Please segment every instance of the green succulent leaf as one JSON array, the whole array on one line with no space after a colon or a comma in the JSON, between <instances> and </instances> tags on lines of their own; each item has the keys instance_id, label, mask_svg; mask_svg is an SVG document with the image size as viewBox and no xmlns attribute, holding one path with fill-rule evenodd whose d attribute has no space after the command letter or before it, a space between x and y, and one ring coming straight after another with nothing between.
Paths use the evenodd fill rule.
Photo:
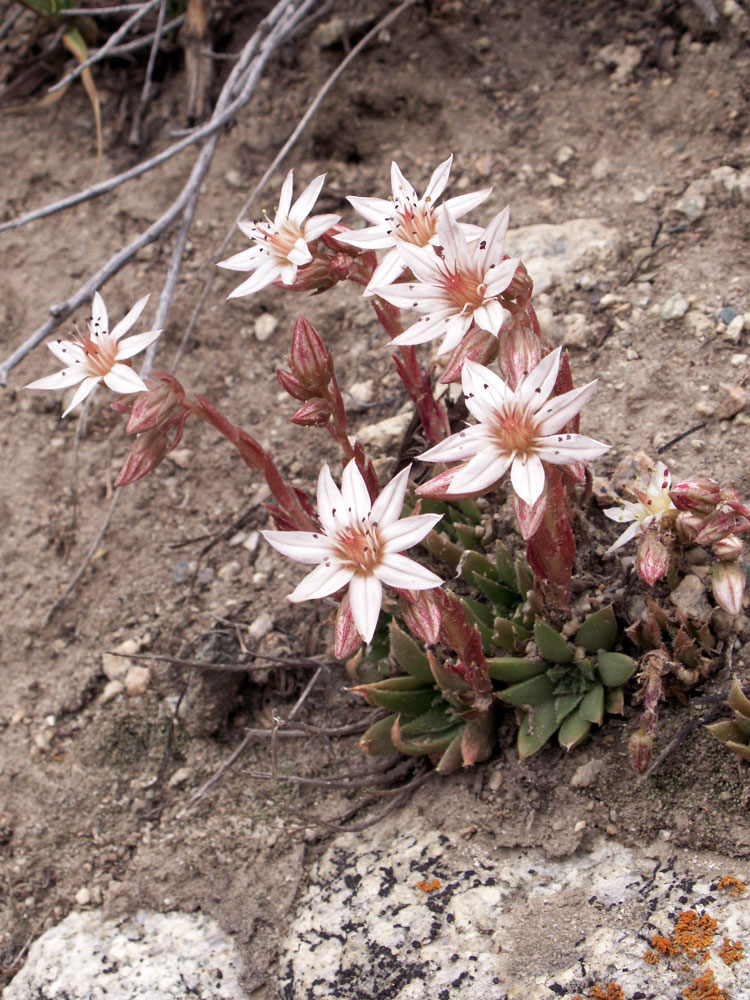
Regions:
<instances>
[{"instance_id":1,"label":"green succulent leaf","mask_svg":"<svg viewBox=\"0 0 750 1000\"><path fill-rule=\"evenodd\" d=\"M603 685L597 684L583 697L578 710L582 718L594 724L601 725L604 717L604 711L605 693Z\"/></svg>"},{"instance_id":2,"label":"green succulent leaf","mask_svg":"<svg viewBox=\"0 0 750 1000\"><path fill-rule=\"evenodd\" d=\"M497 569L498 579L512 591L518 591L518 579L515 567L512 559L508 551L501 542L497 542L495 560Z\"/></svg>"},{"instance_id":3,"label":"green succulent leaf","mask_svg":"<svg viewBox=\"0 0 750 1000\"><path fill-rule=\"evenodd\" d=\"M396 714L391 714L371 725L361 737L359 741L359 749L367 755L372 756L392 755L398 753L392 741L391 734L392 728L398 717Z\"/></svg>"},{"instance_id":4,"label":"green succulent leaf","mask_svg":"<svg viewBox=\"0 0 750 1000\"><path fill-rule=\"evenodd\" d=\"M466 498L458 501L454 501L455 505L465 517L469 519L473 524L477 525L481 523L482 513L475 501L470 498Z\"/></svg>"},{"instance_id":5,"label":"green succulent leaf","mask_svg":"<svg viewBox=\"0 0 750 1000\"><path fill-rule=\"evenodd\" d=\"M423 684L433 684L433 677L427 657L417 644L395 621L391 619L390 630L390 648L393 656L400 667Z\"/></svg>"},{"instance_id":6,"label":"green succulent leaf","mask_svg":"<svg viewBox=\"0 0 750 1000\"><path fill-rule=\"evenodd\" d=\"M575 644L584 648L591 655L601 649L609 650L617 639L618 631L613 608L609 606L599 610L586 618L576 633L574 638Z\"/></svg>"},{"instance_id":7,"label":"green succulent leaf","mask_svg":"<svg viewBox=\"0 0 750 1000\"><path fill-rule=\"evenodd\" d=\"M624 694L622 686L621 687L605 688L605 711L609 714L616 714L620 715L624 714Z\"/></svg>"},{"instance_id":8,"label":"green succulent leaf","mask_svg":"<svg viewBox=\"0 0 750 1000\"><path fill-rule=\"evenodd\" d=\"M389 678L385 680L351 689L355 693L362 695L371 704L377 705L402 714L413 716L420 715L428 710L439 695L433 685L426 687L412 676Z\"/></svg>"},{"instance_id":9,"label":"green succulent leaf","mask_svg":"<svg viewBox=\"0 0 750 1000\"><path fill-rule=\"evenodd\" d=\"M566 717L580 705L584 696L580 694L572 694L556 697L553 702L555 715L558 725L560 725Z\"/></svg>"},{"instance_id":10,"label":"green succulent leaf","mask_svg":"<svg viewBox=\"0 0 750 1000\"><path fill-rule=\"evenodd\" d=\"M541 674L516 684L497 693L497 697L506 702L519 707L537 707L544 703L552 700L554 696L554 689L546 674Z\"/></svg>"},{"instance_id":11,"label":"green succulent leaf","mask_svg":"<svg viewBox=\"0 0 750 1000\"><path fill-rule=\"evenodd\" d=\"M414 719L404 720L398 719L399 727L402 737L411 739L420 737L426 734L432 734L446 732L458 725L463 725L463 722L444 702Z\"/></svg>"},{"instance_id":12,"label":"green succulent leaf","mask_svg":"<svg viewBox=\"0 0 750 1000\"><path fill-rule=\"evenodd\" d=\"M518 594L497 581L483 577L476 576L474 580L474 584L479 591L492 602L492 603L498 610L507 611L516 607L520 602L520 598Z\"/></svg>"},{"instance_id":13,"label":"green succulent leaf","mask_svg":"<svg viewBox=\"0 0 750 1000\"><path fill-rule=\"evenodd\" d=\"M456 736L462 733L466 723L444 709L433 709L417 719L407 721L402 725L399 717L394 724L391 737L394 745L402 754L413 756L445 752Z\"/></svg>"},{"instance_id":14,"label":"green succulent leaf","mask_svg":"<svg viewBox=\"0 0 750 1000\"><path fill-rule=\"evenodd\" d=\"M476 535L472 526L460 522L453 525L459 542L462 546L464 550L476 550L478 543Z\"/></svg>"},{"instance_id":15,"label":"green succulent leaf","mask_svg":"<svg viewBox=\"0 0 750 1000\"><path fill-rule=\"evenodd\" d=\"M516 580L515 587L525 600L528 593L531 589L533 585L533 575L530 568L524 559L519 556L515 561L515 572Z\"/></svg>"},{"instance_id":16,"label":"green succulent leaf","mask_svg":"<svg viewBox=\"0 0 750 1000\"><path fill-rule=\"evenodd\" d=\"M503 617L497 617L494 622L494 630L493 639L496 644L509 652L513 652L530 637L531 632L522 625Z\"/></svg>"},{"instance_id":17,"label":"green succulent leaf","mask_svg":"<svg viewBox=\"0 0 750 1000\"><path fill-rule=\"evenodd\" d=\"M501 657L487 658L489 676L494 680L509 684L513 684L526 680L544 672L546 664L541 661L512 656L510 657Z\"/></svg>"},{"instance_id":18,"label":"green succulent leaf","mask_svg":"<svg viewBox=\"0 0 750 1000\"><path fill-rule=\"evenodd\" d=\"M624 684L633 674L637 669L638 664L635 660L625 654L614 652L600 652L597 661L597 671L602 682L608 687L616 687Z\"/></svg>"},{"instance_id":19,"label":"green succulent leaf","mask_svg":"<svg viewBox=\"0 0 750 1000\"><path fill-rule=\"evenodd\" d=\"M728 698L728 704L734 711L740 715L750 719L750 700L744 694L737 678L734 676Z\"/></svg>"},{"instance_id":20,"label":"green succulent leaf","mask_svg":"<svg viewBox=\"0 0 750 1000\"><path fill-rule=\"evenodd\" d=\"M519 756L522 760L535 753L547 742L557 729L559 724L555 716L553 702L545 702L530 712L525 714L520 725L517 738L517 747Z\"/></svg>"},{"instance_id":21,"label":"green succulent leaf","mask_svg":"<svg viewBox=\"0 0 750 1000\"><path fill-rule=\"evenodd\" d=\"M487 605L470 598L460 598L461 603L469 615L471 622L475 623L480 621L485 624L491 631L494 625L494 613Z\"/></svg>"},{"instance_id":22,"label":"green succulent leaf","mask_svg":"<svg viewBox=\"0 0 750 1000\"><path fill-rule=\"evenodd\" d=\"M552 663L569 663L573 660L574 649L561 635L546 622L539 620L534 624L534 634L536 643L540 653L546 660Z\"/></svg>"},{"instance_id":23,"label":"green succulent leaf","mask_svg":"<svg viewBox=\"0 0 750 1000\"><path fill-rule=\"evenodd\" d=\"M475 584L477 577L487 578L493 580L497 580L497 571L494 565L484 556L476 551L469 551L462 560L459 569L460 577L469 584Z\"/></svg>"},{"instance_id":24,"label":"green succulent leaf","mask_svg":"<svg viewBox=\"0 0 750 1000\"><path fill-rule=\"evenodd\" d=\"M563 748L568 751L581 744L591 730L591 722L582 716L579 708L570 714L565 720L561 726L558 733L558 741Z\"/></svg>"}]
</instances>

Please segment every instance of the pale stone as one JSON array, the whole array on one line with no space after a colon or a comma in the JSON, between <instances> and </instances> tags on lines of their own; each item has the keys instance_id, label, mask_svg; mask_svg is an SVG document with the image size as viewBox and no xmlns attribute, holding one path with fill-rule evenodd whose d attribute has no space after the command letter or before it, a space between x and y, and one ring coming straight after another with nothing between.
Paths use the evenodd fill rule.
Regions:
<instances>
[{"instance_id":1,"label":"pale stone","mask_svg":"<svg viewBox=\"0 0 750 1000\"><path fill-rule=\"evenodd\" d=\"M117 697L124 689L124 685L122 681L116 679L108 681L98 699L100 704L105 704Z\"/></svg>"},{"instance_id":2,"label":"pale stone","mask_svg":"<svg viewBox=\"0 0 750 1000\"><path fill-rule=\"evenodd\" d=\"M233 560L221 566L217 572L217 577L223 581L228 581L233 579L240 575L242 571L242 565L238 560Z\"/></svg>"},{"instance_id":3,"label":"pale stone","mask_svg":"<svg viewBox=\"0 0 750 1000\"><path fill-rule=\"evenodd\" d=\"M640 63L642 58L641 50L636 46L613 43L603 47L597 54L597 60L607 69L611 71L611 78L614 83L620 84L626 82Z\"/></svg>"},{"instance_id":4,"label":"pale stone","mask_svg":"<svg viewBox=\"0 0 750 1000\"><path fill-rule=\"evenodd\" d=\"M151 672L149 668L137 665L130 667L124 679L124 685L127 695L133 697L142 696L147 689L151 678Z\"/></svg>"},{"instance_id":5,"label":"pale stone","mask_svg":"<svg viewBox=\"0 0 750 1000\"><path fill-rule=\"evenodd\" d=\"M267 612L261 612L248 627L248 636L255 641L259 640L268 634L273 628L273 617Z\"/></svg>"},{"instance_id":6,"label":"pale stone","mask_svg":"<svg viewBox=\"0 0 750 1000\"><path fill-rule=\"evenodd\" d=\"M356 434L356 439L365 449L372 448L387 451L395 445L400 442L412 419L410 412L392 416L378 422L359 429Z\"/></svg>"},{"instance_id":7,"label":"pale stone","mask_svg":"<svg viewBox=\"0 0 750 1000\"><path fill-rule=\"evenodd\" d=\"M689 618L702 622L707 622L710 618L712 609L707 599L704 584L697 575L687 574L669 596L672 603L679 612Z\"/></svg>"},{"instance_id":8,"label":"pale stone","mask_svg":"<svg viewBox=\"0 0 750 1000\"><path fill-rule=\"evenodd\" d=\"M282 949L278 1000L387 998L391 1000L434 1000L438 997L472 1000L546 1000L559 996L587 995L590 984L617 981L627 997L677 997L685 981L679 964L651 966L642 959L653 933L671 933L677 913L687 909L706 910L717 920L717 938L745 939L750 932L750 909L744 899L713 891L720 872L734 869L734 862L700 854L657 843L647 850L630 849L601 838L563 860L551 860L541 852L523 847L489 851L474 839L468 842L458 834L426 829L418 813L409 810L362 833L339 835L316 865ZM742 962L727 968L713 950L705 965L732 997L747 998ZM588 824L580 818L572 824L579 840Z\"/></svg>"},{"instance_id":9,"label":"pale stone","mask_svg":"<svg viewBox=\"0 0 750 1000\"><path fill-rule=\"evenodd\" d=\"M738 343L745 328L745 318L743 314L736 315L728 325L724 335L725 339L733 343Z\"/></svg>"},{"instance_id":10,"label":"pale stone","mask_svg":"<svg viewBox=\"0 0 750 1000\"><path fill-rule=\"evenodd\" d=\"M575 150L569 145L563 145L558 148L555 154L555 161L558 166L563 166L570 162L576 155Z\"/></svg>"},{"instance_id":11,"label":"pale stone","mask_svg":"<svg viewBox=\"0 0 750 1000\"><path fill-rule=\"evenodd\" d=\"M191 776L192 772L191 768L187 767L184 767L177 769L171 777L168 783L169 787L174 788L180 788L188 781Z\"/></svg>"},{"instance_id":12,"label":"pale stone","mask_svg":"<svg viewBox=\"0 0 750 1000\"><path fill-rule=\"evenodd\" d=\"M538 295L559 282L563 276L569 274L590 254L602 257L618 246L620 238L617 231L595 218L579 218L558 224L541 223L511 230L507 233L506 250L510 255L521 257L534 282L534 292Z\"/></svg>"},{"instance_id":13,"label":"pale stone","mask_svg":"<svg viewBox=\"0 0 750 1000\"><path fill-rule=\"evenodd\" d=\"M688 311L690 307L688 301L682 293L676 292L662 305L660 315L663 320L672 320L682 318Z\"/></svg>"},{"instance_id":14,"label":"pale stone","mask_svg":"<svg viewBox=\"0 0 750 1000\"><path fill-rule=\"evenodd\" d=\"M604 761L599 759L594 758L579 766L573 776L570 783L572 787L588 787L595 783L598 776L605 767Z\"/></svg>"},{"instance_id":15,"label":"pale stone","mask_svg":"<svg viewBox=\"0 0 750 1000\"><path fill-rule=\"evenodd\" d=\"M167 458L180 468L184 469L188 467L192 458L193 453L191 449L185 448L172 450Z\"/></svg>"},{"instance_id":16,"label":"pale stone","mask_svg":"<svg viewBox=\"0 0 750 1000\"><path fill-rule=\"evenodd\" d=\"M563 315L562 319L565 331L562 340L562 344L567 347L577 347L582 348L587 346L589 331L588 319L584 313L572 312Z\"/></svg>"},{"instance_id":17,"label":"pale stone","mask_svg":"<svg viewBox=\"0 0 750 1000\"><path fill-rule=\"evenodd\" d=\"M86 887L82 887L76 892L75 897L76 904L79 906L86 906L90 904L91 900L91 891Z\"/></svg>"},{"instance_id":18,"label":"pale stone","mask_svg":"<svg viewBox=\"0 0 750 1000\"><path fill-rule=\"evenodd\" d=\"M3 993L3 1000L130 1000L185 1000L189 997L201 997L212 1000L248 1000L241 985L242 961L233 941L212 918L201 913L187 914L176 912L162 914L140 911L133 916L105 921L100 910L93 909L82 912L74 911L59 924L47 931L31 945L25 964Z\"/></svg>"},{"instance_id":19,"label":"pale stone","mask_svg":"<svg viewBox=\"0 0 750 1000\"><path fill-rule=\"evenodd\" d=\"M269 339L278 326L278 321L277 317L270 313L263 313L255 320L254 329L255 336L258 341L263 342Z\"/></svg>"}]
</instances>

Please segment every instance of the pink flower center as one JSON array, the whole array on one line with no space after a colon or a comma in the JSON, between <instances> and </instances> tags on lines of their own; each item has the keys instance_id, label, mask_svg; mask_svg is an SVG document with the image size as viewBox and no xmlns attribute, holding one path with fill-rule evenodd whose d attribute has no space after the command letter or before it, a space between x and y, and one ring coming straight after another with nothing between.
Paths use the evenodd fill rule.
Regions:
<instances>
[{"instance_id":1,"label":"pink flower center","mask_svg":"<svg viewBox=\"0 0 750 1000\"><path fill-rule=\"evenodd\" d=\"M369 518L364 521L362 525L339 532L336 541L337 553L343 561L353 564L366 573L370 573L380 560L381 552L381 545L376 526L370 525Z\"/></svg>"},{"instance_id":2,"label":"pink flower center","mask_svg":"<svg viewBox=\"0 0 750 1000\"><path fill-rule=\"evenodd\" d=\"M537 434L534 424L523 414L519 415L515 409L509 412L497 413L493 428L493 434L502 452L515 452L519 454L527 454L532 450Z\"/></svg>"},{"instance_id":3,"label":"pink flower center","mask_svg":"<svg viewBox=\"0 0 750 1000\"><path fill-rule=\"evenodd\" d=\"M257 239L267 244L271 255L287 261L290 253L301 238L305 242L305 234L301 227L285 219L279 227L270 222L256 224Z\"/></svg>"},{"instance_id":4,"label":"pink flower center","mask_svg":"<svg viewBox=\"0 0 750 1000\"><path fill-rule=\"evenodd\" d=\"M437 231L437 222L434 209L428 204L413 206L408 203L404 206L400 206L400 210L395 217L397 224L392 234L400 240L418 246L427 246Z\"/></svg>"},{"instance_id":5,"label":"pink flower center","mask_svg":"<svg viewBox=\"0 0 750 1000\"><path fill-rule=\"evenodd\" d=\"M110 335L105 334L94 337L89 337L77 330L75 340L86 356L86 363L92 376L103 377L111 371L117 359L117 343Z\"/></svg>"},{"instance_id":6,"label":"pink flower center","mask_svg":"<svg viewBox=\"0 0 750 1000\"><path fill-rule=\"evenodd\" d=\"M479 275L460 270L452 271L445 270L442 285L451 303L455 305L460 312L472 312L484 304L485 300L486 285Z\"/></svg>"}]
</instances>

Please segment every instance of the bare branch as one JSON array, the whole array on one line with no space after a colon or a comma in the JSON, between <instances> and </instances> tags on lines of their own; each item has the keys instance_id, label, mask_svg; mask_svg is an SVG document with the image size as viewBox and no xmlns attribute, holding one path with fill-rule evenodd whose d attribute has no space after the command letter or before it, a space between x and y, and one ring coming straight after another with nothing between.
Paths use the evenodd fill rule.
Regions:
<instances>
[{"instance_id":1,"label":"bare branch","mask_svg":"<svg viewBox=\"0 0 750 1000\"><path fill-rule=\"evenodd\" d=\"M132 27L160 2L160 0L149 0L141 5L136 12L129 18L108 38L106 42L87 59L54 85L48 89L48 93L53 93L66 87L81 75L85 69L103 60L120 40L127 34Z\"/></svg>"},{"instance_id":2,"label":"bare branch","mask_svg":"<svg viewBox=\"0 0 750 1000\"><path fill-rule=\"evenodd\" d=\"M151 96L153 72L158 50L164 29L164 24L166 9L166 0L160 0L156 29L153 34L153 39L141 94L139 105L135 113L129 140L131 144L139 146L141 141L140 134L143 116Z\"/></svg>"}]
</instances>

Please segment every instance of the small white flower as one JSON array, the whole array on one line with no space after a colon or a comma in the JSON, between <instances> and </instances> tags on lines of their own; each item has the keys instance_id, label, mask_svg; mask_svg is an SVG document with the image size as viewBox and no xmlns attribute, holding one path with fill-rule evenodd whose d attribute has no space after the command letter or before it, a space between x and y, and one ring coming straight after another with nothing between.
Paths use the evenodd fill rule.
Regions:
<instances>
[{"instance_id":1,"label":"small white flower","mask_svg":"<svg viewBox=\"0 0 750 1000\"><path fill-rule=\"evenodd\" d=\"M96 291L93 296L92 311L88 336L76 329L72 340L57 339L46 344L59 361L66 365L60 372L34 381L24 388L44 390L66 388L81 383L63 416L67 415L92 392L97 384L102 381L115 392L125 394L147 391L147 386L130 365L122 363L147 347L160 336L162 330L154 330L119 340L137 322L150 296L143 297L110 332L107 310L101 295Z\"/></svg>"},{"instance_id":2,"label":"small white flower","mask_svg":"<svg viewBox=\"0 0 750 1000\"><path fill-rule=\"evenodd\" d=\"M609 518L620 523L632 522L626 530L607 551L612 552L620 548L639 535L650 525L659 523L669 511L678 511L668 494L671 487L671 474L664 463L658 462L655 469L651 470L650 478L644 490L636 487L633 491L638 499L637 502L620 501L621 506L606 509L602 512Z\"/></svg>"},{"instance_id":3,"label":"small white flower","mask_svg":"<svg viewBox=\"0 0 750 1000\"><path fill-rule=\"evenodd\" d=\"M491 188L451 198L439 207L435 204L447 185L453 159L452 155L435 169L421 199L394 161L391 166L392 201L378 198L349 197L348 200L360 215L373 225L363 229L337 236L338 240L366 250L387 249L364 293L372 295L377 288L394 282L408 266L401 252L403 245L422 247L438 243L438 222L444 209L448 209L454 218L459 218L477 206L489 196ZM480 227L462 223L460 227L467 238L478 239L482 231Z\"/></svg>"},{"instance_id":4,"label":"small white flower","mask_svg":"<svg viewBox=\"0 0 750 1000\"><path fill-rule=\"evenodd\" d=\"M498 299L511 283L520 259L504 259L504 242L510 214L507 208L495 217L471 247L449 210L443 210L438 225L438 238L441 254L431 247L401 246L400 253L418 280L413 283L393 284L375 289L376 293L393 305L403 308L414 308L425 315L391 342L397 345L413 345L444 337L439 354L454 350L474 323L482 329L497 336L508 314Z\"/></svg>"},{"instance_id":5,"label":"small white flower","mask_svg":"<svg viewBox=\"0 0 750 1000\"><path fill-rule=\"evenodd\" d=\"M331 214L308 217L319 195L325 180L325 173L316 177L292 205L293 171L289 171L281 190L279 204L274 219L255 223L239 222L239 228L248 238L255 241L255 245L219 263L218 266L233 270L254 272L249 278L230 293L229 299L254 293L278 280L291 285L295 280L298 268L313 260L308 244L316 240L339 221L340 216Z\"/></svg>"},{"instance_id":6,"label":"small white flower","mask_svg":"<svg viewBox=\"0 0 750 1000\"><path fill-rule=\"evenodd\" d=\"M423 460L434 462L460 461L464 463L454 470L444 495L478 495L496 483L510 468L511 482L517 495L531 507L541 495L545 485L544 463L566 465L594 459L605 453L609 446L579 434L559 433L582 408L593 393L596 381L551 398L559 370L561 347L548 354L512 391L499 376L480 364L467 360L462 368L462 382L467 408L479 422L453 435L420 456Z\"/></svg>"},{"instance_id":7,"label":"small white flower","mask_svg":"<svg viewBox=\"0 0 750 1000\"><path fill-rule=\"evenodd\" d=\"M279 552L299 562L319 565L300 582L288 599L294 603L328 596L348 585L350 607L356 627L367 643L371 640L376 628L382 601L382 585L411 590L431 589L443 583L438 576L400 553L422 540L440 519L440 515L426 514L399 519L408 483L409 468L404 469L383 490L372 504L363 478L353 459L344 469L341 490L335 485L327 464L322 467L317 484L318 514L322 528L320 532L292 531L263 531L264 538Z\"/></svg>"}]
</instances>

